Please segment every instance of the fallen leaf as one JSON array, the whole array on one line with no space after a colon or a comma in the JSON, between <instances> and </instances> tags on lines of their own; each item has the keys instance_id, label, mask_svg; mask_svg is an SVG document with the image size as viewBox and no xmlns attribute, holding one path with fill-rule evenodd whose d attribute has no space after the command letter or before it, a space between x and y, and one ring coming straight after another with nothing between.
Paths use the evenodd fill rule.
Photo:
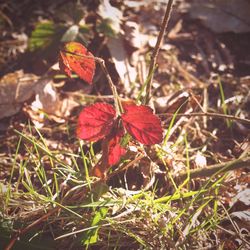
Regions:
<instances>
[{"instance_id":1,"label":"fallen leaf","mask_svg":"<svg viewBox=\"0 0 250 250\"><path fill-rule=\"evenodd\" d=\"M23 103L34 95L36 86L39 79L36 75L32 74L24 74L22 70L13 73L9 73L0 79L0 119L2 118L11 116L19 112L22 107Z\"/></svg>"},{"instance_id":2,"label":"fallen leaf","mask_svg":"<svg viewBox=\"0 0 250 250\"><path fill-rule=\"evenodd\" d=\"M133 21L126 21L126 23L124 25L125 39L133 48L140 49L144 48L147 43L149 36L144 34L141 31L140 33L140 28L139 24Z\"/></svg>"},{"instance_id":3,"label":"fallen leaf","mask_svg":"<svg viewBox=\"0 0 250 250\"><path fill-rule=\"evenodd\" d=\"M225 32L230 32L241 33L250 31L250 17L249 13L250 7L250 2L247 0L219 0L207 1L199 0L195 0L187 6L188 12L191 16L191 17L196 19L200 19L202 23L213 31L218 33Z\"/></svg>"},{"instance_id":4,"label":"fallen leaf","mask_svg":"<svg viewBox=\"0 0 250 250\"><path fill-rule=\"evenodd\" d=\"M40 109L49 114L53 114L57 115L57 112L59 109L60 104L59 97L51 82L52 81L49 81L42 84L37 88L35 100L36 101L32 102L31 107L35 110L36 110Z\"/></svg>"},{"instance_id":5,"label":"fallen leaf","mask_svg":"<svg viewBox=\"0 0 250 250\"><path fill-rule=\"evenodd\" d=\"M121 80L121 81L124 85L124 89L126 90L130 90L131 88L131 83L135 82L137 76L136 69L130 65L128 58L128 56L124 48L122 39L119 37L115 38L109 38L107 44L109 50L111 54L112 60L115 65L116 70Z\"/></svg>"},{"instance_id":6,"label":"fallen leaf","mask_svg":"<svg viewBox=\"0 0 250 250\"><path fill-rule=\"evenodd\" d=\"M92 84L92 82L95 70L95 61L94 57L82 44L75 42L70 42L65 44L64 48L61 52L60 50L59 65L61 70L64 71L67 76L71 77L71 71L75 72L78 76L89 84Z\"/></svg>"},{"instance_id":7,"label":"fallen leaf","mask_svg":"<svg viewBox=\"0 0 250 250\"><path fill-rule=\"evenodd\" d=\"M162 141L163 137L162 133L163 133L160 120L157 116L153 114L153 112L151 108L143 105L139 106L135 105L124 105L123 108L124 108L124 112L121 116L124 127L125 127L129 134L133 136L133 138L146 145L151 145L159 143Z\"/></svg>"},{"instance_id":8,"label":"fallen leaf","mask_svg":"<svg viewBox=\"0 0 250 250\"><path fill-rule=\"evenodd\" d=\"M109 26L105 28L109 31L108 34L113 37L119 34L121 30L120 24L121 24L123 14L122 13L119 9L114 7L110 4L109 0L102 0L100 3L97 13L102 17L104 23L102 23L99 25L99 29L103 26Z\"/></svg>"},{"instance_id":9,"label":"fallen leaf","mask_svg":"<svg viewBox=\"0 0 250 250\"><path fill-rule=\"evenodd\" d=\"M159 97L155 98L154 105L156 109L159 113L170 113L174 114L180 108L179 113L185 112L187 108L189 97L190 99L190 95L188 92L184 91L178 91L172 95Z\"/></svg>"},{"instance_id":10,"label":"fallen leaf","mask_svg":"<svg viewBox=\"0 0 250 250\"><path fill-rule=\"evenodd\" d=\"M1 27L1 37L0 56L1 54L0 61L0 71L2 75L4 71L5 72L9 72L9 63L12 62L17 59L17 56L26 51L28 44L28 36L24 33L17 33L10 29L6 32L3 32L3 30L2 21L0 25Z\"/></svg>"},{"instance_id":11,"label":"fallen leaf","mask_svg":"<svg viewBox=\"0 0 250 250\"><path fill-rule=\"evenodd\" d=\"M44 126L44 121L46 117L52 119L57 122L61 123L65 122L65 117L69 116L71 111L77 104L76 102L72 103L66 98L60 101L59 95L53 85L52 79L48 78L43 81L36 87L35 94L35 100L31 103L30 107L26 108L25 110L29 115L36 127L40 128ZM65 103L69 104L65 107Z\"/></svg>"},{"instance_id":12,"label":"fallen leaf","mask_svg":"<svg viewBox=\"0 0 250 250\"><path fill-rule=\"evenodd\" d=\"M239 192L232 200L231 206L235 205L238 201L239 201L246 205L246 206L250 206L250 188L248 188L244 189L245 190Z\"/></svg>"},{"instance_id":13,"label":"fallen leaf","mask_svg":"<svg viewBox=\"0 0 250 250\"><path fill-rule=\"evenodd\" d=\"M35 89L35 100L33 100L31 104L23 107L23 110L28 114L30 118L37 128L40 128L44 126L45 120L52 120L58 123L65 123L66 117L70 116L72 110L79 105L70 94L64 94L64 98L61 99L58 92L56 88L54 88L52 79L48 77L49 78L40 79L38 84Z\"/></svg>"},{"instance_id":14,"label":"fallen leaf","mask_svg":"<svg viewBox=\"0 0 250 250\"><path fill-rule=\"evenodd\" d=\"M248 210L244 211L233 212L230 214L232 217L236 217L240 219L241 220L246 221L244 222L250 223L250 211L246 211Z\"/></svg>"},{"instance_id":15,"label":"fallen leaf","mask_svg":"<svg viewBox=\"0 0 250 250\"><path fill-rule=\"evenodd\" d=\"M199 150L195 156L195 160L194 160L197 167L199 168L203 168L207 166L207 161L205 156L204 156Z\"/></svg>"},{"instance_id":16,"label":"fallen leaf","mask_svg":"<svg viewBox=\"0 0 250 250\"><path fill-rule=\"evenodd\" d=\"M125 5L129 8L138 8L146 5L151 1L146 0L148 1L142 0L144 1L132 0L126 0L122 2L125 4L123 5Z\"/></svg>"}]
</instances>

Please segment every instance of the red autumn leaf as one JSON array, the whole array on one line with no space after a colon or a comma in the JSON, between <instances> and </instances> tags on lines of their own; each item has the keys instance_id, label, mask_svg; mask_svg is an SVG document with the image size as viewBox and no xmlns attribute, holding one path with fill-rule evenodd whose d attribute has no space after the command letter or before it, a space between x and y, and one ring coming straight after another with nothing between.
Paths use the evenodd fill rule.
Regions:
<instances>
[{"instance_id":1,"label":"red autumn leaf","mask_svg":"<svg viewBox=\"0 0 250 250\"><path fill-rule=\"evenodd\" d=\"M102 143L102 156L100 160L93 169L92 174L102 179L106 179L106 173L110 167L118 162L122 156L126 153L126 149L121 144L122 137L124 136L124 128L138 141L146 145L152 145L162 141L162 131L160 119L155 115L149 107L143 105L139 106L129 103L123 103L124 112L121 116L123 127L121 127L120 119L116 117L116 113L113 107L106 103L97 103L87 107L80 113L77 128L77 136L82 139L92 141L96 141L100 139L104 139Z\"/></svg>"},{"instance_id":2,"label":"red autumn leaf","mask_svg":"<svg viewBox=\"0 0 250 250\"><path fill-rule=\"evenodd\" d=\"M102 156L100 160L94 167L91 174L102 179L105 179L107 171L108 171L110 167L118 162L122 156L126 153L126 149L125 148L121 146L121 139L124 134L124 133L123 129L117 129L119 130L115 130L112 132L103 140L102 145Z\"/></svg>"},{"instance_id":3,"label":"red autumn leaf","mask_svg":"<svg viewBox=\"0 0 250 250\"><path fill-rule=\"evenodd\" d=\"M106 177L106 173L109 168L108 159L108 148L109 143L107 138L105 138L102 142L102 156L98 163L96 164L92 170L92 172L91 174L102 179L105 179Z\"/></svg>"},{"instance_id":4,"label":"red autumn leaf","mask_svg":"<svg viewBox=\"0 0 250 250\"><path fill-rule=\"evenodd\" d=\"M133 138L146 145L151 145L156 144L161 142L163 138L163 133L160 120L157 116L153 114L152 109L148 107L143 105L139 106L132 104L125 104L124 106L123 104L124 112L121 116L122 120L124 126L128 132L130 134L134 137Z\"/></svg>"},{"instance_id":5,"label":"red autumn leaf","mask_svg":"<svg viewBox=\"0 0 250 250\"><path fill-rule=\"evenodd\" d=\"M72 71L76 73L79 77L88 83L91 84L92 82L95 70L95 60L93 54L87 51L87 50L82 44L75 42L70 42L65 44L64 49L63 51L60 51L59 65L61 70L62 70L66 73L65 74L71 77L71 73Z\"/></svg>"},{"instance_id":6,"label":"red autumn leaf","mask_svg":"<svg viewBox=\"0 0 250 250\"><path fill-rule=\"evenodd\" d=\"M80 114L78 119L77 132L77 136L81 139L92 141L96 141L103 138L108 135L111 131L112 127L113 129L114 120L116 113L114 109L110 104L104 103L96 103L94 104L89 106L83 109L83 110Z\"/></svg>"},{"instance_id":7,"label":"red autumn leaf","mask_svg":"<svg viewBox=\"0 0 250 250\"><path fill-rule=\"evenodd\" d=\"M123 134L124 136L124 131L121 129L115 132L117 133L114 135L113 135L108 144L108 163L109 165L113 165L119 162L120 158L126 153L126 149L125 148L121 146L121 141Z\"/></svg>"}]
</instances>

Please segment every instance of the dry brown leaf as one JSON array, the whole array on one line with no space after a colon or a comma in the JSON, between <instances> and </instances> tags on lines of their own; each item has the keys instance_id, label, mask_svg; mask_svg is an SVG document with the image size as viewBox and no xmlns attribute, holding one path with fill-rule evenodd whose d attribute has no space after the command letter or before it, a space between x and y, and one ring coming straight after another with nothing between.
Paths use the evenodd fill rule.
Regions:
<instances>
[{"instance_id":1,"label":"dry brown leaf","mask_svg":"<svg viewBox=\"0 0 250 250\"><path fill-rule=\"evenodd\" d=\"M147 1L143 0L143 1L138 0L140 1L136 0L137 1L133 0L126 0L122 2L125 4L123 5L125 5L129 8L133 8L138 9L143 6L147 5L152 1L146 0Z\"/></svg>"},{"instance_id":2,"label":"dry brown leaf","mask_svg":"<svg viewBox=\"0 0 250 250\"><path fill-rule=\"evenodd\" d=\"M98 14L104 19L102 20L108 21L108 22L114 33L115 34L119 34L121 30L120 24L121 24L123 14L122 13L120 10L114 7L110 4L109 0L102 0L100 4L98 10Z\"/></svg>"},{"instance_id":3,"label":"dry brown leaf","mask_svg":"<svg viewBox=\"0 0 250 250\"><path fill-rule=\"evenodd\" d=\"M231 216L239 218L240 220L244 220L245 222L250 223L250 211L245 210L247 211L234 212L230 214Z\"/></svg>"},{"instance_id":4,"label":"dry brown leaf","mask_svg":"<svg viewBox=\"0 0 250 250\"><path fill-rule=\"evenodd\" d=\"M109 38L107 44L108 47L111 54L112 59L115 65L116 70L119 75L122 82L124 84L125 90L129 90L131 85L136 79L137 73L136 74L136 69L129 64L129 62L128 57L123 45L122 39L119 37L117 38Z\"/></svg>"},{"instance_id":5,"label":"dry brown leaf","mask_svg":"<svg viewBox=\"0 0 250 250\"><path fill-rule=\"evenodd\" d=\"M59 96L56 90L53 86L53 84L51 76L45 76L40 78L33 74L25 73L21 70L5 75L0 81L0 119L2 118L11 116L19 112L23 106L24 103L34 96L35 96L35 101L32 102L30 109L26 107L26 109L31 118L38 127L43 126L43 122L45 115L45 113L49 115L57 122L63 122L66 120L64 118L69 116L73 108L79 105L74 99L70 97L60 100Z\"/></svg>"},{"instance_id":6,"label":"dry brown leaf","mask_svg":"<svg viewBox=\"0 0 250 250\"><path fill-rule=\"evenodd\" d=\"M250 189L248 188L247 188L243 190L238 193L233 199L231 205L232 206L238 202L239 201L243 203L244 204L249 207L250 205Z\"/></svg>"},{"instance_id":7,"label":"dry brown leaf","mask_svg":"<svg viewBox=\"0 0 250 250\"><path fill-rule=\"evenodd\" d=\"M53 86L53 84L52 80L45 82L37 87L36 92L35 101L33 101L31 105L31 109L27 111L32 119L34 123L37 127L42 127L44 124L45 113L56 122L61 123L65 122L65 118L69 116L71 112L72 109L79 105L79 104L69 97L61 100L59 97L59 95L56 90Z\"/></svg>"},{"instance_id":8,"label":"dry brown leaf","mask_svg":"<svg viewBox=\"0 0 250 250\"><path fill-rule=\"evenodd\" d=\"M35 92L36 85L39 78L36 75L32 74L25 74L22 70L11 73L10 73L1 78L0 83L0 119L2 118L11 116L17 113L21 109L23 102L27 101Z\"/></svg>"},{"instance_id":9,"label":"dry brown leaf","mask_svg":"<svg viewBox=\"0 0 250 250\"><path fill-rule=\"evenodd\" d=\"M203 168L207 166L207 161L205 156L204 156L199 150L195 156L195 160L194 160L197 167L199 168Z\"/></svg>"},{"instance_id":10,"label":"dry brown leaf","mask_svg":"<svg viewBox=\"0 0 250 250\"><path fill-rule=\"evenodd\" d=\"M140 32L140 28L139 24L133 21L127 21L124 26L124 36L127 42L133 47L137 49L142 49L147 44L148 36Z\"/></svg>"},{"instance_id":11,"label":"dry brown leaf","mask_svg":"<svg viewBox=\"0 0 250 250\"><path fill-rule=\"evenodd\" d=\"M200 19L202 23L213 31L218 33L225 32L230 32L241 33L250 31L250 2L247 0L219 0L207 1L199 0L195 0L190 4L188 6L188 11L192 18Z\"/></svg>"}]
</instances>

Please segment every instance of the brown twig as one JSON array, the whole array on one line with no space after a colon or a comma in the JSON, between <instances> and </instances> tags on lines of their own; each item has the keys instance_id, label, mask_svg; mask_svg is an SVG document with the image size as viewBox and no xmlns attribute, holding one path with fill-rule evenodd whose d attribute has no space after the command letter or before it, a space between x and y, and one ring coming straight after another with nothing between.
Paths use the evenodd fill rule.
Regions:
<instances>
[{"instance_id":1,"label":"brown twig","mask_svg":"<svg viewBox=\"0 0 250 250\"><path fill-rule=\"evenodd\" d=\"M214 117L224 119L229 119L238 121L243 123L250 124L250 120L249 119L241 118L237 116L228 115L224 114L216 113L207 112L205 113L188 113L190 114L184 113L175 114L173 113L162 113L157 115L162 116L183 116L188 117L201 116Z\"/></svg>"},{"instance_id":2,"label":"brown twig","mask_svg":"<svg viewBox=\"0 0 250 250\"><path fill-rule=\"evenodd\" d=\"M177 176L181 179L186 179L188 175L191 178L193 178L210 177L215 174L219 174L225 172L241 168L250 167L250 157L243 157L245 158L241 158L234 160L230 161L212 165L203 168L191 170L189 173L185 172L181 172L179 176Z\"/></svg>"},{"instance_id":3,"label":"brown twig","mask_svg":"<svg viewBox=\"0 0 250 250\"><path fill-rule=\"evenodd\" d=\"M196 86L202 88L206 87L205 83L204 83L197 78L186 70L181 64L175 56L172 56L172 58L174 65L183 77L187 82L194 82Z\"/></svg>"},{"instance_id":4,"label":"brown twig","mask_svg":"<svg viewBox=\"0 0 250 250\"><path fill-rule=\"evenodd\" d=\"M26 227L21 230L12 237L9 243L5 248L5 250L11 250L15 243L18 239L18 238L26 233L36 226L40 224L41 222L45 220L50 216L55 213L61 208L59 207L55 207L57 208L52 209L47 213L45 214L41 217Z\"/></svg>"},{"instance_id":5,"label":"brown twig","mask_svg":"<svg viewBox=\"0 0 250 250\"><path fill-rule=\"evenodd\" d=\"M107 79L111 90L113 94L116 108L117 114L119 115L121 114L123 110L122 109L122 105L121 105L119 97L117 91L116 87L113 82L111 77L105 65L105 61L101 58L95 57L95 61L99 63Z\"/></svg>"},{"instance_id":6,"label":"brown twig","mask_svg":"<svg viewBox=\"0 0 250 250\"><path fill-rule=\"evenodd\" d=\"M155 45L153 53L151 58L148 75L147 78L149 79L146 88L146 95L144 100L144 104L148 104L151 96L151 90L154 73L156 62L157 57L159 52L161 42L162 42L165 32L166 28L168 24L171 13L173 2L173 0L169 0L167 6L163 20L161 25L161 29L158 36L156 45Z\"/></svg>"}]
</instances>

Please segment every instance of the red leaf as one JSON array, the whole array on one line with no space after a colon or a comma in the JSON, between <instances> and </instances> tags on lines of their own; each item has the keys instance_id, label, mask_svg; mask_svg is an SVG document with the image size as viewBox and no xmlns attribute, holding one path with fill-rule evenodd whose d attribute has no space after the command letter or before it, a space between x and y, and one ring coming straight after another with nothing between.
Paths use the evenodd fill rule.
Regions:
<instances>
[{"instance_id":1,"label":"red leaf","mask_svg":"<svg viewBox=\"0 0 250 250\"><path fill-rule=\"evenodd\" d=\"M91 85L95 70L95 60L93 55L89 52L87 50L82 44L75 42L70 42L65 44L64 49L63 51L60 51L59 63L60 69L64 71L67 76L71 77L71 71L75 72L79 77Z\"/></svg>"},{"instance_id":2,"label":"red leaf","mask_svg":"<svg viewBox=\"0 0 250 250\"><path fill-rule=\"evenodd\" d=\"M90 141L96 141L103 138L109 134L113 126L114 122L115 115L116 113L114 109L110 104L104 103L96 103L94 104L89 106L83 109L83 110L80 114L78 119L77 132L77 136L81 139L87 140Z\"/></svg>"},{"instance_id":3,"label":"red leaf","mask_svg":"<svg viewBox=\"0 0 250 250\"><path fill-rule=\"evenodd\" d=\"M123 129L119 129L115 130L114 128L114 133L112 132L103 140L102 145L102 156L99 162L96 164L91 172L91 174L102 179L106 178L107 171L111 168L110 167L118 162L122 156L126 153L126 149L125 148L121 146L121 139L124 134L124 133Z\"/></svg>"},{"instance_id":4,"label":"red leaf","mask_svg":"<svg viewBox=\"0 0 250 250\"><path fill-rule=\"evenodd\" d=\"M105 179L106 177L107 170L109 169L108 158L108 154L109 142L107 138L105 138L102 142L102 156L98 163L95 165L91 172L91 174L102 179Z\"/></svg>"},{"instance_id":5,"label":"red leaf","mask_svg":"<svg viewBox=\"0 0 250 250\"><path fill-rule=\"evenodd\" d=\"M126 153L126 149L125 148L121 146L121 141L123 134L124 136L124 132L121 128L120 130L116 131L116 133L111 139L108 144L108 163L109 165L113 165L119 162L120 158Z\"/></svg>"},{"instance_id":6,"label":"red leaf","mask_svg":"<svg viewBox=\"0 0 250 250\"><path fill-rule=\"evenodd\" d=\"M157 116L153 114L152 109L148 107L143 105L139 106L132 104L124 104L123 107L125 112L121 115L122 121L124 126L128 132L130 134L137 140L143 144L147 145L151 145L162 142L163 137L162 133L163 133L160 120Z\"/></svg>"}]
</instances>

